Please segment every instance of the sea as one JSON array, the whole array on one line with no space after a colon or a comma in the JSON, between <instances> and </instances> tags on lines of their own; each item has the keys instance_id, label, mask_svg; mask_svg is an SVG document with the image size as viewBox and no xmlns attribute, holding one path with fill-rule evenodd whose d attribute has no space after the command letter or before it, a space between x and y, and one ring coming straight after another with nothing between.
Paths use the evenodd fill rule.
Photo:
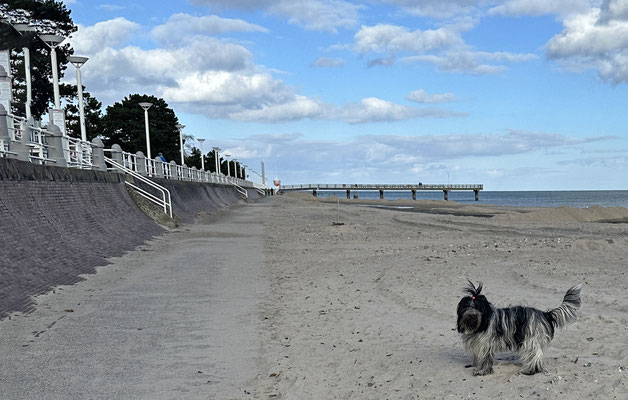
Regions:
<instances>
[{"instance_id":1,"label":"sea","mask_svg":"<svg viewBox=\"0 0 628 400\"><path fill-rule=\"evenodd\" d=\"M479 191L479 201L475 201L474 191L449 191L449 200L464 204L486 204L504 206L531 207L558 207L565 206L581 208L587 208L593 206L614 207L618 206L628 208L628 190L610 190L606 191ZM417 200L444 200L442 191L416 191ZM411 199L411 191L391 191L384 191L384 201L389 200ZM379 191L361 191L351 191L351 198L357 193L358 199L379 199ZM346 198L346 191L318 190L318 197L338 196L342 199Z\"/></svg>"}]
</instances>

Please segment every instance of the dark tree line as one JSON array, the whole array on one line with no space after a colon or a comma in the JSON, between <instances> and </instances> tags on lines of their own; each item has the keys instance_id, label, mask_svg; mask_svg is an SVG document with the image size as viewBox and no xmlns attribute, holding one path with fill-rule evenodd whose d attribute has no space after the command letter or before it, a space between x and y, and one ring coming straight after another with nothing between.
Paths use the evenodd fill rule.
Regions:
<instances>
[{"instance_id":1,"label":"dark tree line","mask_svg":"<svg viewBox=\"0 0 628 400\"><path fill-rule=\"evenodd\" d=\"M239 162L231 160L228 161L221 157L219 157L220 172L225 175L231 174L229 175L236 178L244 179L245 173ZM201 155L200 149L193 147L190 155L185 157L185 164L189 167L195 166L198 170L202 168ZM212 150L204 155L204 160L205 170L212 172L216 172L215 156L215 152ZM227 162L231 163L227 168Z\"/></svg>"}]
</instances>

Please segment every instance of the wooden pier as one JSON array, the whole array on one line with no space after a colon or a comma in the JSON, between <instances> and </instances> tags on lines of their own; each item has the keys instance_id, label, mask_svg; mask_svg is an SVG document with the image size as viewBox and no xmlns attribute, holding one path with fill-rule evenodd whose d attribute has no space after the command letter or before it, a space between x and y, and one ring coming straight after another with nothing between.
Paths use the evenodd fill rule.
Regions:
<instances>
[{"instance_id":1,"label":"wooden pier","mask_svg":"<svg viewBox=\"0 0 628 400\"><path fill-rule=\"evenodd\" d=\"M279 192L296 191L307 191L311 190L316 197L319 190L327 190L346 191L347 199L351 199L351 191L379 191L380 199L384 199L384 191L411 191L413 200L416 200L416 191L443 191L444 195L444 200L448 200L448 193L451 191L473 191L475 195L475 200L479 201L479 191L483 190L483 184L305 184L303 185L283 185L279 187Z\"/></svg>"}]
</instances>

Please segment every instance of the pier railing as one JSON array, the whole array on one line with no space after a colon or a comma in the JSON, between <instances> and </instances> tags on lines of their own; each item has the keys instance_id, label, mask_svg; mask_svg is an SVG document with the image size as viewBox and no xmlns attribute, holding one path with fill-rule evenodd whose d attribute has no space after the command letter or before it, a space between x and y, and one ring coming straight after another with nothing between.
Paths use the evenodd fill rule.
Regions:
<instances>
[{"instance_id":1,"label":"pier railing","mask_svg":"<svg viewBox=\"0 0 628 400\"><path fill-rule=\"evenodd\" d=\"M483 184L303 184L299 185L284 185L280 186L280 190L288 191L299 190L310 190L314 189L321 190L397 190L483 190Z\"/></svg>"},{"instance_id":2,"label":"pier railing","mask_svg":"<svg viewBox=\"0 0 628 400\"><path fill-rule=\"evenodd\" d=\"M345 190L347 198L349 200L352 191L379 191L380 199L384 199L384 192L393 190L398 191L408 190L412 192L412 198L416 201L416 191L443 191L444 199L448 201L448 193L451 191L473 191L475 194L475 200L479 201L479 191L483 190L483 184L426 184L420 183L418 184L312 184L290 185L283 185L279 187L279 191L307 191L312 190L313 195L317 197L317 191L322 190L335 190L340 191Z\"/></svg>"}]
</instances>

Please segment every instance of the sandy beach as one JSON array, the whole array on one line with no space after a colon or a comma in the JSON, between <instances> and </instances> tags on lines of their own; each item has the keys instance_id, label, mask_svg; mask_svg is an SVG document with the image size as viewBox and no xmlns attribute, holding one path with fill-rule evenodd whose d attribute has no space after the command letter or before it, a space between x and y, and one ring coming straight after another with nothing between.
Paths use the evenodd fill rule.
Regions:
<instances>
[{"instance_id":1,"label":"sandy beach","mask_svg":"<svg viewBox=\"0 0 628 400\"><path fill-rule=\"evenodd\" d=\"M626 218L628 210L621 208L559 209L534 209L460 205L452 202L354 202L292 193L197 220L165 234L139 249L114 260L84 281L37 298L37 309L28 315L15 314L0 323L0 350L3 354L0 394L3 399L33 398L220 399L627 399L628 281L625 276L628 245ZM455 328L455 309L467 279L484 282L487 299L500 306L522 304L545 309L557 306L568 287L583 282L583 304L578 321L557 333L545 356L547 371L533 376L521 375L519 358L512 354L499 354L492 375L477 378L464 366L470 362Z\"/></svg>"},{"instance_id":2,"label":"sandy beach","mask_svg":"<svg viewBox=\"0 0 628 400\"><path fill-rule=\"evenodd\" d=\"M362 202L368 205L414 207L395 210L358 206L350 200L341 200L338 214L336 199L318 200L303 194L280 196L273 204L272 219L266 226L267 269L272 289L260 312L264 321L262 358L266 370L251 386L259 399L274 394L277 398L298 399L354 398L359 399L500 399L535 398L552 399L627 398L628 336L628 280L625 274L628 251L627 224L596 223L591 221L620 220L628 216L627 209L511 209L500 207L463 206L445 202ZM466 366L470 361L455 330L455 308L467 279L484 282L487 299L500 306L523 304L545 309L557 306L568 287L583 282L583 305L578 322L557 333L546 355L547 372L531 376L519 374L520 362L512 353L498 356L493 375L475 378ZM337 217L344 225L332 226Z\"/></svg>"}]
</instances>

